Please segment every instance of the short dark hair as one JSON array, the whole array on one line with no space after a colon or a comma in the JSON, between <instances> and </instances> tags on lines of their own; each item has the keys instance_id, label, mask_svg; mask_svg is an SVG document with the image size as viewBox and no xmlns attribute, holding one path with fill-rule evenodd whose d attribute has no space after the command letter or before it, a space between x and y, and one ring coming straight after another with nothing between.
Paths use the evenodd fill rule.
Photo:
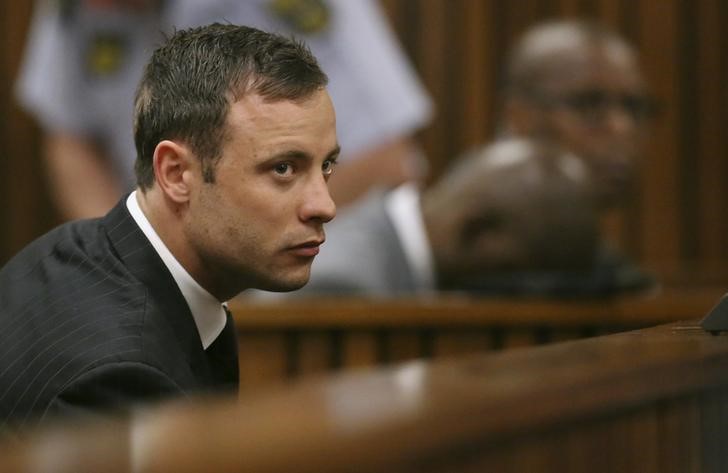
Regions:
<instances>
[{"instance_id":1,"label":"short dark hair","mask_svg":"<svg viewBox=\"0 0 728 473\"><path fill-rule=\"evenodd\" d=\"M327 84L328 80L309 48L299 41L245 26L215 23L209 25L177 31L160 47L155 51L145 69L136 93L134 108L134 136L137 153L135 168L138 187L148 189L154 183L153 155L158 142L167 139L183 140L200 159L205 181L214 182L214 166L221 154L222 143L226 138L226 119L230 105L249 93L258 94L268 101L305 99Z\"/></svg>"}]
</instances>

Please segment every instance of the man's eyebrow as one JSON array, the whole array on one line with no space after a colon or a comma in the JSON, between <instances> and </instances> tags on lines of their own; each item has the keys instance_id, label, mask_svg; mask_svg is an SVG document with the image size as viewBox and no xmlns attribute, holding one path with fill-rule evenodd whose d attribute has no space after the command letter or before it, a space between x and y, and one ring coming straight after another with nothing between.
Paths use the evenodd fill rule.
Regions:
<instances>
[{"instance_id":1,"label":"man's eyebrow","mask_svg":"<svg viewBox=\"0 0 728 473\"><path fill-rule=\"evenodd\" d=\"M337 160L340 154L341 150L341 146L337 144L327 155L327 159L333 160Z\"/></svg>"},{"instance_id":2,"label":"man's eyebrow","mask_svg":"<svg viewBox=\"0 0 728 473\"><path fill-rule=\"evenodd\" d=\"M311 159L310 154L300 150L288 150L276 154L270 157L269 160L290 159L295 159L299 160L306 159Z\"/></svg>"},{"instance_id":3,"label":"man's eyebrow","mask_svg":"<svg viewBox=\"0 0 728 473\"><path fill-rule=\"evenodd\" d=\"M309 153L299 150L293 149L277 153L269 159L294 159L298 160L305 159L311 159L312 157ZM326 159L331 159L336 160L341 151L341 147L337 144L335 148L334 148L327 154Z\"/></svg>"}]
</instances>

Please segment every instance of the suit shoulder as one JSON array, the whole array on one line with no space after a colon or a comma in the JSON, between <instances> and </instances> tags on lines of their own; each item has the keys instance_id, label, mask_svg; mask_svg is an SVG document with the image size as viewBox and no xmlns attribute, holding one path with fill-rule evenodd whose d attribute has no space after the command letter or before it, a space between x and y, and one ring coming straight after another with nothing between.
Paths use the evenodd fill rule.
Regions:
<instances>
[{"instance_id":1,"label":"suit shoulder","mask_svg":"<svg viewBox=\"0 0 728 473\"><path fill-rule=\"evenodd\" d=\"M32 243L17 255L0 273L0 419L27 415L44 405L67 382L87 370L107 362L135 359L141 356L141 338L147 294L144 286L127 275L107 242L97 220L88 220L62 225Z\"/></svg>"},{"instance_id":2,"label":"suit shoulder","mask_svg":"<svg viewBox=\"0 0 728 473\"><path fill-rule=\"evenodd\" d=\"M128 272L113 249L98 219L78 221L62 225L31 243L7 263L0 273L0 326L19 314L26 314L41 311L46 312L50 306L56 310L76 310L87 304L108 304L112 301L127 300L142 291L140 285Z\"/></svg>"}]
</instances>

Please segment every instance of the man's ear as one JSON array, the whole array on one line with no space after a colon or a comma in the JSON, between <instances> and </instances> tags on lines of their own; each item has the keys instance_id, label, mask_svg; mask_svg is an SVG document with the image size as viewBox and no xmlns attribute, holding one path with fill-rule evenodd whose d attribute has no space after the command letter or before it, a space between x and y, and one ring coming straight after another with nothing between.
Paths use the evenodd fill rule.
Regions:
<instances>
[{"instance_id":1,"label":"man's ear","mask_svg":"<svg viewBox=\"0 0 728 473\"><path fill-rule=\"evenodd\" d=\"M179 203L183 203L189 200L191 189L192 177L196 171L196 161L194 156L187 146L170 140L163 140L157 144L153 158L153 165L156 181L165 195L173 201Z\"/></svg>"}]
</instances>

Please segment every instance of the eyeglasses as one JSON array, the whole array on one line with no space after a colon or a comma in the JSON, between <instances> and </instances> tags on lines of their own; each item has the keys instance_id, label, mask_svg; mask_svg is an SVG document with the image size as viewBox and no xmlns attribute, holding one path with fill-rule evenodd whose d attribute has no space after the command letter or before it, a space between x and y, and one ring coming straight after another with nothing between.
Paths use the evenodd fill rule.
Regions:
<instances>
[{"instance_id":1,"label":"eyeglasses","mask_svg":"<svg viewBox=\"0 0 728 473\"><path fill-rule=\"evenodd\" d=\"M553 107L558 106L565 107L573 111L586 121L596 124L603 123L607 116L609 111L617 106L637 123L641 123L652 119L658 111L658 104L652 97L642 94L614 94L601 90L595 89L582 91L551 98L543 96L537 98L542 105Z\"/></svg>"}]
</instances>

